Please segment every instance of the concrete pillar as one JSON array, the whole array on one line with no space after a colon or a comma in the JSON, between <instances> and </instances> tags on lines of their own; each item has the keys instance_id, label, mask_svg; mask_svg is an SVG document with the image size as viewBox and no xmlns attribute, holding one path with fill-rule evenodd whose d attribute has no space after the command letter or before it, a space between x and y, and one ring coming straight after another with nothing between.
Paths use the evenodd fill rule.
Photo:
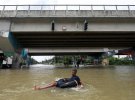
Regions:
<instances>
[{"instance_id":1,"label":"concrete pillar","mask_svg":"<svg viewBox=\"0 0 135 100\"><path fill-rule=\"evenodd\" d=\"M106 59L107 55L106 57L106 53L99 53L101 54L97 54L93 56L93 63L94 65L98 65L101 64L103 58L105 57Z\"/></svg>"},{"instance_id":2,"label":"concrete pillar","mask_svg":"<svg viewBox=\"0 0 135 100\"><path fill-rule=\"evenodd\" d=\"M26 61L26 66L28 69L30 65L30 61L31 59L29 55L27 55L27 57L25 61Z\"/></svg>"},{"instance_id":3,"label":"concrete pillar","mask_svg":"<svg viewBox=\"0 0 135 100\"><path fill-rule=\"evenodd\" d=\"M2 65L4 56L3 51L0 50L0 68L2 68Z\"/></svg>"},{"instance_id":4,"label":"concrete pillar","mask_svg":"<svg viewBox=\"0 0 135 100\"><path fill-rule=\"evenodd\" d=\"M132 60L134 61L135 64L135 50L134 50L131 56L132 56Z\"/></svg>"},{"instance_id":5,"label":"concrete pillar","mask_svg":"<svg viewBox=\"0 0 135 100\"><path fill-rule=\"evenodd\" d=\"M24 61L22 57L19 53L15 53L13 57L13 63L12 67L15 68L21 68L22 64Z\"/></svg>"},{"instance_id":6,"label":"concrete pillar","mask_svg":"<svg viewBox=\"0 0 135 100\"><path fill-rule=\"evenodd\" d=\"M30 56L28 56L28 50L26 49L21 49L23 48L19 49L21 48L17 49L15 54L13 58L13 66L14 68L18 68L29 67L30 63Z\"/></svg>"}]
</instances>

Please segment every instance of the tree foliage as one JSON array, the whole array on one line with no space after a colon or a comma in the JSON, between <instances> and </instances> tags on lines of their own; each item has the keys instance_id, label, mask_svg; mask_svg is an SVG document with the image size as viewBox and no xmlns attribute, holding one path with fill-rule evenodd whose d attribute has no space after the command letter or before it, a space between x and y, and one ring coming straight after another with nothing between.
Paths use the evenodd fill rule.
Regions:
<instances>
[{"instance_id":1,"label":"tree foliage","mask_svg":"<svg viewBox=\"0 0 135 100\"><path fill-rule=\"evenodd\" d=\"M135 61L129 59L128 57L122 58L109 57L109 64L112 65L134 65L135 63Z\"/></svg>"}]
</instances>

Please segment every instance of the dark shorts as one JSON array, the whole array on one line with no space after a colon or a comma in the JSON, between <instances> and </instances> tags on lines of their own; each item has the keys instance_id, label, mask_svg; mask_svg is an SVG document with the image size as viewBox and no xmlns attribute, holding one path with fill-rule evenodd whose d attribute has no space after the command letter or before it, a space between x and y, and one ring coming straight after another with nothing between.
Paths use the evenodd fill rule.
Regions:
<instances>
[{"instance_id":1,"label":"dark shorts","mask_svg":"<svg viewBox=\"0 0 135 100\"><path fill-rule=\"evenodd\" d=\"M59 79L61 80L56 81L57 83L56 87L60 87L61 85L65 84L65 83L64 79Z\"/></svg>"},{"instance_id":2,"label":"dark shorts","mask_svg":"<svg viewBox=\"0 0 135 100\"><path fill-rule=\"evenodd\" d=\"M71 81L67 82L66 83L64 79L59 79L61 80L56 81L57 83L56 87L63 88L65 88L76 87L77 85L76 81Z\"/></svg>"}]
</instances>

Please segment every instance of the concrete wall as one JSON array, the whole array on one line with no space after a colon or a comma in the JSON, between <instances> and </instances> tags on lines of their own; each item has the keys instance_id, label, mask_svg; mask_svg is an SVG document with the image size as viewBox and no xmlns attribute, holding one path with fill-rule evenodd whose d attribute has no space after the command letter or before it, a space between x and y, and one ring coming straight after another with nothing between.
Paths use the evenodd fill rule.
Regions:
<instances>
[{"instance_id":1,"label":"concrete wall","mask_svg":"<svg viewBox=\"0 0 135 100\"><path fill-rule=\"evenodd\" d=\"M101 10L97 11L99 10L90 11L92 10L79 10L81 11L75 10L67 10L69 11L63 10L46 10L40 11L36 10L26 11L27 10L21 11L11 11L13 10L6 11L6 10L1 14L0 19L0 31L9 31L10 29L10 24L11 26L11 31L14 32L22 32L37 31L37 32L51 31L51 23L54 19L55 23L55 31L78 31L84 31L84 20L87 20L89 24L88 26L88 30L86 31L135 31L135 12L134 10L130 11L126 10L121 10L117 11L113 10L108 11L110 10L105 11ZM63 27L66 27L66 29L64 30L63 29Z\"/></svg>"},{"instance_id":2,"label":"concrete wall","mask_svg":"<svg viewBox=\"0 0 135 100\"><path fill-rule=\"evenodd\" d=\"M91 18L87 19L88 23L88 30L86 31L111 31L109 32L115 31L113 32L118 31L135 31L135 19L130 19L126 18L122 20L121 21L118 17L118 19L108 18L109 19L103 18L99 20L98 18L92 19L93 18L89 19ZM53 19L48 18L44 19L31 19L29 22L28 19L23 19L23 22L22 19L13 20L11 26L11 31L14 32L48 32L52 31L51 28L51 23L53 20ZM78 31L83 32L84 30L84 20L86 19L82 18L78 18L74 19L74 17L71 21L71 19L56 19L54 20L55 22L55 31L62 31L60 32L67 31ZM63 28L65 27L66 29ZM49 21L46 21L47 20Z\"/></svg>"},{"instance_id":3,"label":"concrete wall","mask_svg":"<svg viewBox=\"0 0 135 100\"><path fill-rule=\"evenodd\" d=\"M0 49L3 51L13 51L14 50L9 40L8 35L9 37L10 25L10 20L8 19L0 19Z\"/></svg>"},{"instance_id":4,"label":"concrete wall","mask_svg":"<svg viewBox=\"0 0 135 100\"><path fill-rule=\"evenodd\" d=\"M19 11L13 10L6 10L3 12L2 13L0 17L86 17L84 18L89 17L135 17L135 11L133 10L130 11L126 10L105 10L107 11L101 10L92 10L94 11L90 10L66 10L68 11L64 10L41 10L43 11L37 10L30 10L32 11L24 10L17 10Z\"/></svg>"},{"instance_id":5,"label":"concrete wall","mask_svg":"<svg viewBox=\"0 0 135 100\"><path fill-rule=\"evenodd\" d=\"M14 48L12 44L11 43L11 42L8 37L9 36L9 32L4 32L4 33L0 35L0 49L3 51L9 52L13 52L14 50Z\"/></svg>"},{"instance_id":6,"label":"concrete wall","mask_svg":"<svg viewBox=\"0 0 135 100\"><path fill-rule=\"evenodd\" d=\"M10 20L8 19L0 19L0 35L2 31L3 32L9 32L10 28Z\"/></svg>"}]
</instances>

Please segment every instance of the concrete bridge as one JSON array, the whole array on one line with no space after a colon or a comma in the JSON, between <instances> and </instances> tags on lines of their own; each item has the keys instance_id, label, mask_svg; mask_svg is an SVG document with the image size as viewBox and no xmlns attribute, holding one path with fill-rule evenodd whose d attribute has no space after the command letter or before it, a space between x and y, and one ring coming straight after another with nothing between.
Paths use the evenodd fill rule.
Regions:
<instances>
[{"instance_id":1,"label":"concrete bridge","mask_svg":"<svg viewBox=\"0 0 135 100\"><path fill-rule=\"evenodd\" d=\"M119 50L132 47L135 47L135 5L0 5L0 49L5 52L15 52L21 48L27 48L28 53L32 55L41 54L73 53L85 53L104 52L112 50Z\"/></svg>"}]
</instances>

